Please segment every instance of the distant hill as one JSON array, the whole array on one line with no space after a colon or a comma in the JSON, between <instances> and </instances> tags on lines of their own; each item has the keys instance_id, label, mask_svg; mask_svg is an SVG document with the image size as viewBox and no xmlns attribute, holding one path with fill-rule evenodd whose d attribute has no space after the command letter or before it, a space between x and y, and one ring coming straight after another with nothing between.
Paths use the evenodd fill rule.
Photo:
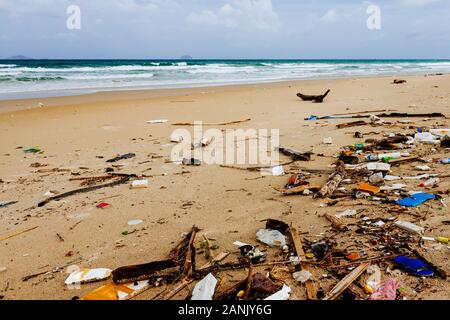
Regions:
<instances>
[{"instance_id":1,"label":"distant hill","mask_svg":"<svg viewBox=\"0 0 450 320\"><path fill-rule=\"evenodd\" d=\"M181 57L180 56L180 60L193 60L193 58L189 55L185 55Z\"/></svg>"},{"instance_id":2,"label":"distant hill","mask_svg":"<svg viewBox=\"0 0 450 320\"><path fill-rule=\"evenodd\" d=\"M6 58L6 60L33 60L33 58L28 57L21 55L17 55L10 57Z\"/></svg>"}]
</instances>

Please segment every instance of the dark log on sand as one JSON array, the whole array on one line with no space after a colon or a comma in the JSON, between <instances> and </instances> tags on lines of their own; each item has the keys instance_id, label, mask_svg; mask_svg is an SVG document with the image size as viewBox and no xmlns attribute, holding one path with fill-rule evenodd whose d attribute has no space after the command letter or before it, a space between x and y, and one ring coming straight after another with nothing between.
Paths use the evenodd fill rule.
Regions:
<instances>
[{"instance_id":1,"label":"dark log on sand","mask_svg":"<svg viewBox=\"0 0 450 320\"><path fill-rule=\"evenodd\" d=\"M296 95L304 101L312 101L316 103L322 103L331 90L327 90L325 94L321 95L305 95L301 93L299 93Z\"/></svg>"},{"instance_id":2,"label":"dark log on sand","mask_svg":"<svg viewBox=\"0 0 450 320\"><path fill-rule=\"evenodd\" d=\"M285 155L291 157L292 160L295 161L310 161L312 153L310 152L302 153L297 151L282 147L277 147L276 150Z\"/></svg>"}]
</instances>

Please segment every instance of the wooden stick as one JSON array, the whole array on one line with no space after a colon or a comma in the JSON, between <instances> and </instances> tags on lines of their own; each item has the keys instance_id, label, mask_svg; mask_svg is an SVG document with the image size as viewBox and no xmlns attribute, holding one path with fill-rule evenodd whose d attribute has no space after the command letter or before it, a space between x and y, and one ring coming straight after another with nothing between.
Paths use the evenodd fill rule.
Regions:
<instances>
[{"instance_id":1,"label":"wooden stick","mask_svg":"<svg viewBox=\"0 0 450 320\"><path fill-rule=\"evenodd\" d=\"M300 257L301 261L300 263L302 270L309 271L309 266L303 264L302 261L306 261L306 256L302 246L302 244L297 231L294 227L290 226L290 232L296 254ZM308 280L305 284L308 298L310 300L317 300L317 289L315 284L312 280Z\"/></svg>"},{"instance_id":2,"label":"wooden stick","mask_svg":"<svg viewBox=\"0 0 450 320\"><path fill-rule=\"evenodd\" d=\"M43 201L38 204L38 207L42 207L49 203L49 202L62 199L76 194L89 192L104 188L111 187L122 184L127 183L132 177L131 175L127 175L125 176L124 176L120 179L109 183L78 189L74 190L61 194L51 197Z\"/></svg>"},{"instance_id":3,"label":"wooden stick","mask_svg":"<svg viewBox=\"0 0 450 320\"><path fill-rule=\"evenodd\" d=\"M183 279L172 288L167 290L167 294L166 292L162 297L158 298L158 297L154 299L157 300L169 300L178 293L194 281L194 279L190 279L184 278L186 279Z\"/></svg>"},{"instance_id":4,"label":"wooden stick","mask_svg":"<svg viewBox=\"0 0 450 320\"><path fill-rule=\"evenodd\" d=\"M11 238L22 234L33 230L39 227L37 226L30 228L25 230L19 231L3 237L1 239L0 237L0 241L3 241Z\"/></svg>"},{"instance_id":5,"label":"wooden stick","mask_svg":"<svg viewBox=\"0 0 450 320\"><path fill-rule=\"evenodd\" d=\"M230 253L228 252L224 252L219 254L215 257L209 262L204 265L197 270L197 271L201 271L205 269L207 269L213 266L217 263L222 261L223 260L227 257L228 257Z\"/></svg>"},{"instance_id":6,"label":"wooden stick","mask_svg":"<svg viewBox=\"0 0 450 320\"><path fill-rule=\"evenodd\" d=\"M248 274L246 282L246 287L245 292L243 298L244 300L247 299L250 293L252 286L253 268L251 262L250 264Z\"/></svg>"},{"instance_id":7,"label":"wooden stick","mask_svg":"<svg viewBox=\"0 0 450 320\"><path fill-rule=\"evenodd\" d=\"M206 124L202 123L202 126L224 126L236 124L243 123L251 121L251 117L247 119L242 120L227 122L223 123L209 124L208 123ZM195 126L195 124L191 123L174 123L173 126Z\"/></svg>"},{"instance_id":8,"label":"wooden stick","mask_svg":"<svg viewBox=\"0 0 450 320\"><path fill-rule=\"evenodd\" d=\"M369 267L370 263L364 263L354 270L349 274L334 287L326 296L323 300L336 300L350 285L360 277L365 270Z\"/></svg>"}]
</instances>

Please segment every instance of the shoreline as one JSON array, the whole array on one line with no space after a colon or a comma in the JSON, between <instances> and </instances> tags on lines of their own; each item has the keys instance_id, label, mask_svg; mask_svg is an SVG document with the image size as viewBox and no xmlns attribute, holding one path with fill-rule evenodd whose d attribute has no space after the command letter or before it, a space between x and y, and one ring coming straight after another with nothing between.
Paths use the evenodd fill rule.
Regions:
<instances>
[{"instance_id":1,"label":"shoreline","mask_svg":"<svg viewBox=\"0 0 450 320\"><path fill-rule=\"evenodd\" d=\"M322 82L334 82L350 80L355 81L362 79L391 79L400 77L405 78L440 76L446 76L450 73L429 74L426 73L422 74L406 74L384 75L371 75L356 77L335 77L325 78L284 80L276 81L264 81L248 83L228 84L222 84L206 86L186 86L174 88L167 88L145 89L140 88L132 89L125 88L121 89L105 90L101 89L95 92L70 95L61 95L36 98L0 99L0 114L28 110L38 109L41 103L46 107L92 103L100 100L107 101L127 100L132 99L138 100L160 98L174 97L191 94L215 92L223 92L268 86L273 87L286 85L297 86L303 85L307 86L316 84ZM70 103L66 101L69 97L72 101Z\"/></svg>"}]
</instances>

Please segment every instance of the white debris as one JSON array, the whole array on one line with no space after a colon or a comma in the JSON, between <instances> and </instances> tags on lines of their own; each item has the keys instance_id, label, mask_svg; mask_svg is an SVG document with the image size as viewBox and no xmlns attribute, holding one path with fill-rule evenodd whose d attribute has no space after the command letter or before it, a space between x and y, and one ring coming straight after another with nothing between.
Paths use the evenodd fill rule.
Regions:
<instances>
[{"instance_id":1,"label":"white debris","mask_svg":"<svg viewBox=\"0 0 450 320\"><path fill-rule=\"evenodd\" d=\"M149 184L148 180L135 180L134 182L133 180L131 187L134 189L139 189L148 188L148 184Z\"/></svg>"},{"instance_id":2,"label":"white debris","mask_svg":"<svg viewBox=\"0 0 450 320\"><path fill-rule=\"evenodd\" d=\"M191 300L204 301L208 301L213 299L213 297L217 283L217 280L210 272L204 279L199 282L198 282L193 291L192 297Z\"/></svg>"},{"instance_id":3,"label":"white debris","mask_svg":"<svg viewBox=\"0 0 450 320\"><path fill-rule=\"evenodd\" d=\"M400 220L395 222L395 225L404 230L411 232L411 233L422 234L425 230L424 228L416 225L412 223L406 221L402 221Z\"/></svg>"},{"instance_id":4,"label":"white debris","mask_svg":"<svg viewBox=\"0 0 450 320\"><path fill-rule=\"evenodd\" d=\"M286 245L286 241L285 236L278 231L276 230L264 229L262 229L258 231L256 235L258 240L270 246L284 247Z\"/></svg>"},{"instance_id":5,"label":"white debris","mask_svg":"<svg viewBox=\"0 0 450 320\"><path fill-rule=\"evenodd\" d=\"M348 217L357 215L357 211L355 210L349 209L341 213L334 215L339 218L345 217Z\"/></svg>"},{"instance_id":6,"label":"white debris","mask_svg":"<svg viewBox=\"0 0 450 320\"><path fill-rule=\"evenodd\" d=\"M68 285L88 283L92 282L99 281L109 278L111 276L112 270L104 268L100 268L96 269L82 269L78 271L76 271L70 274L68 278L66 279L65 284Z\"/></svg>"},{"instance_id":7,"label":"white debris","mask_svg":"<svg viewBox=\"0 0 450 320\"><path fill-rule=\"evenodd\" d=\"M284 301L288 300L292 291L290 287L286 285L283 285L283 287L281 290L263 300L268 301Z\"/></svg>"},{"instance_id":8,"label":"white debris","mask_svg":"<svg viewBox=\"0 0 450 320\"><path fill-rule=\"evenodd\" d=\"M150 120L145 122L148 124L159 124L166 123L169 121L165 119L159 119L157 120Z\"/></svg>"},{"instance_id":9,"label":"white debris","mask_svg":"<svg viewBox=\"0 0 450 320\"><path fill-rule=\"evenodd\" d=\"M313 276L310 272L306 270L302 270L302 271L294 273L293 276L295 280L301 283L305 283L313 278Z\"/></svg>"}]
</instances>

